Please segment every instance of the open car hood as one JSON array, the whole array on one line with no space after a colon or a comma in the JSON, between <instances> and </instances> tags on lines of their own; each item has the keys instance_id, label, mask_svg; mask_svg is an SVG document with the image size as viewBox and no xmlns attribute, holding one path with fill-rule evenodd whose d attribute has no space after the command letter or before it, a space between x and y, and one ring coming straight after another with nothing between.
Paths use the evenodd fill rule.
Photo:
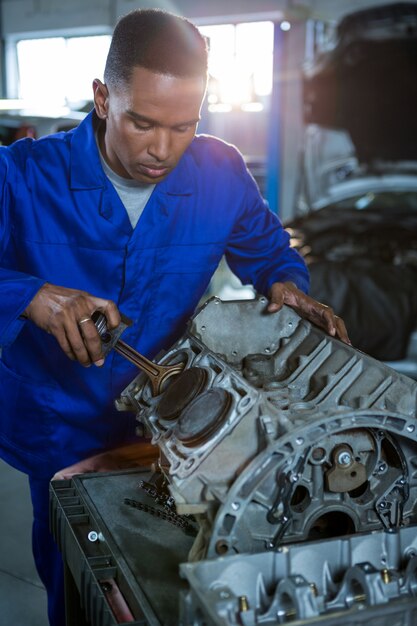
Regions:
<instances>
[{"instance_id":1,"label":"open car hood","mask_svg":"<svg viewBox=\"0 0 417 626\"><path fill-rule=\"evenodd\" d=\"M304 174L308 203L313 208L346 197L352 192L355 196L361 187L365 190L378 191L384 188L407 190L417 189L417 4L398 3L352 13L344 18L339 24L335 46L315 59L314 63L304 68L304 114L307 131L305 145Z\"/></svg>"}]
</instances>

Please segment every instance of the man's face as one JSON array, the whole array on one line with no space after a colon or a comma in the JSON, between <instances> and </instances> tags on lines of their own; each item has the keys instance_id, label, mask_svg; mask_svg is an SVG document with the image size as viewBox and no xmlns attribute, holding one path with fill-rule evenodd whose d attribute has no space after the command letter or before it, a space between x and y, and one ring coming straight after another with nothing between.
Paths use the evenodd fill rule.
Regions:
<instances>
[{"instance_id":1,"label":"man's face","mask_svg":"<svg viewBox=\"0 0 417 626\"><path fill-rule=\"evenodd\" d=\"M182 78L154 73L142 67L135 67L129 84L118 88L108 88L98 80L94 81L94 98L97 115L105 121L104 135L100 135L100 148L109 166L120 176L150 184L160 182L171 172L194 137L206 85L205 77Z\"/></svg>"}]
</instances>

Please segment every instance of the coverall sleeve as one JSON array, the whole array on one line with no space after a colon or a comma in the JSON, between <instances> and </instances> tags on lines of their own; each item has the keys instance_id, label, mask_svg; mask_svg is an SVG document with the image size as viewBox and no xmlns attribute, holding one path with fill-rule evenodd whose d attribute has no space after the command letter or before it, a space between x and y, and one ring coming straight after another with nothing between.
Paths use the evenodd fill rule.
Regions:
<instances>
[{"instance_id":1,"label":"coverall sleeve","mask_svg":"<svg viewBox=\"0 0 417 626\"><path fill-rule=\"evenodd\" d=\"M12 343L20 331L25 322L21 315L45 281L41 279L16 270L20 254L18 246L13 240L13 214L15 201L14 186L18 184L18 176L13 161L9 156L7 147L0 147L0 303L0 346L6 346ZM14 268L11 258L15 258L16 264ZM13 249L13 254L5 254Z\"/></svg>"},{"instance_id":2,"label":"coverall sleeve","mask_svg":"<svg viewBox=\"0 0 417 626\"><path fill-rule=\"evenodd\" d=\"M301 290L307 293L309 286L309 274L304 261L297 251L290 246L289 235L283 227L278 217L269 210L261 196L255 181L241 159L243 170L242 174L245 187L240 216L236 223L227 247L226 258L231 269L240 279L245 284L252 284L257 292L267 295L273 283L291 281Z\"/></svg>"}]
</instances>

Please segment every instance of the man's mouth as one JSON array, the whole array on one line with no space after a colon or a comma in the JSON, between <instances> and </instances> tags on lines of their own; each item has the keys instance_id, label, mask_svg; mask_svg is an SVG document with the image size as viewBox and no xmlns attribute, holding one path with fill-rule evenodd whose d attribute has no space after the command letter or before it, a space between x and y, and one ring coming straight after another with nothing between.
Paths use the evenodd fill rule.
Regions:
<instances>
[{"instance_id":1,"label":"man's mouth","mask_svg":"<svg viewBox=\"0 0 417 626\"><path fill-rule=\"evenodd\" d=\"M156 165L150 165L140 164L139 168L142 174L146 175L147 177L154 178L159 178L165 175L170 171L169 167L160 166Z\"/></svg>"}]
</instances>

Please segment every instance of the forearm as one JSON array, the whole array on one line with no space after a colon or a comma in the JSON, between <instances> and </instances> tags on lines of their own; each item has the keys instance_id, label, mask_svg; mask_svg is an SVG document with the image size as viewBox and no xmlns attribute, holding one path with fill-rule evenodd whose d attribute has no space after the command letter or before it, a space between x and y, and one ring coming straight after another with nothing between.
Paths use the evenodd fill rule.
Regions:
<instances>
[{"instance_id":1,"label":"forearm","mask_svg":"<svg viewBox=\"0 0 417 626\"><path fill-rule=\"evenodd\" d=\"M265 228L263 233L249 239L245 238L235 242L233 246L229 246L226 255L228 263L232 270L244 284L252 284L258 292L267 296L274 282L294 282L299 289L307 293L309 288L309 273L304 261L297 251L290 247L288 234L273 216L265 216L264 221L269 222L265 225L259 224L258 229ZM254 228L254 234L259 230Z\"/></svg>"}]
</instances>

